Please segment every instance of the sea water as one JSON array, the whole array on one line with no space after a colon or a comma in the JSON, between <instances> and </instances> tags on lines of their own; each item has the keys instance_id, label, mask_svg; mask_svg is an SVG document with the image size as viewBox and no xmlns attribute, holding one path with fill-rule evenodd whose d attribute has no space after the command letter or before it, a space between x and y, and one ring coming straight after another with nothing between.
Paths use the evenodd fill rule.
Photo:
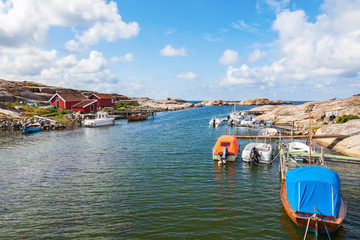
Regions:
<instances>
[{"instance_id":1,"label":"sea water","mask_svg":"<svg viewBox=\"0 0 360 240\"><path fill-rule=\"evenodd\" d=\"M294 224L286 214L280 201L280 189L281 185L278 159L268 166L259 166L245 163L240 159L234 163L228 163L223 166L213 162L211 151L218 137L229 131L235 135L235 128L224 126L217 128L209 127L210 117L227 115L234 107L205 107L175 112L158 113L153 120L129 123L123 120L116 121L114 126L94 128L80 128L72 130L42 132L25 135L16 132L0 138L0 239L303 239L304 231ZM338 172L341 180L342 194L348 206L348 213L343 225L337 232L331 235L331 239L358 239L360 235L360 166L355 164L335 163L328 163L328 167ZM240 140L240 152L249 140ZM248 135L247 129L239 129L238 134ZM246 110L252 107L237 107L238 110ZM314 235L309 233L307 239L314 239ZM327 240L327 235L319 238Z\"/></svg>"}]
</instances>

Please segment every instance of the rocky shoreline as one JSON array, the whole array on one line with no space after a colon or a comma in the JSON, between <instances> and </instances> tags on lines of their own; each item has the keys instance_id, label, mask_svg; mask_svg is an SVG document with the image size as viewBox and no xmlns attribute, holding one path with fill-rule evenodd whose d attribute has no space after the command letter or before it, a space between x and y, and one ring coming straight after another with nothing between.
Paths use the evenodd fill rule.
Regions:
<instances>
[{"instance_id":1,"label":"rocky shoreline","mask_svg":"<svg viewBox=\"0 0 360 240\"><path fill-rule=\"evenodd\" d=\"M204 106L234 106L235 104L238 106L243 106L262 105L291 105L292 103L279 100L275 100L273 101L266 98L253 98L255 99L250 99L244 100L240 102L229 102L222 100L216 100L204 101L199 104L199 105Z\"/></svg>"},{"instance_id":2,"label":"rocky shoreline","mask_svg":"<svg viewBox=\"0 0 360 240\"><path fill-rule=\"evenodd\" d=\"M0 119L0 129L3 130L20 130L25 123L40 123L41 125L41 130L61 130L66 128L66 125L58 122L54 120L42 118L43 117L35 117L33 118L10 119Z\"/></svg>"},{"instance_id":3,"label":"rocky shoreline","mask_svg":"<svg viewBox=\"0 0 360 240\"><path fill-rule=\"evenodd\" d=\"M264 114L256 117L259 120L271 120L278 124L288 123L293 125L302 131L303 134L307 134L309 130L309 109L311 106L311 116L312 128L316 135L331 134L339 134L347 136L346 138L342 139L326 138L322 139L316 139L315 142L329 149L335 150L343 154L355 157L360 157L360 120L351 120L342 124L337 124L335 123L338 118L344 115L355 115L360 117L360 96L356 95L345 99L333 99L325 101L308 102L301 105L289 105L275 106L267 105L253 108L252 111L264 112Z\"/></svg>"}]
</instances>

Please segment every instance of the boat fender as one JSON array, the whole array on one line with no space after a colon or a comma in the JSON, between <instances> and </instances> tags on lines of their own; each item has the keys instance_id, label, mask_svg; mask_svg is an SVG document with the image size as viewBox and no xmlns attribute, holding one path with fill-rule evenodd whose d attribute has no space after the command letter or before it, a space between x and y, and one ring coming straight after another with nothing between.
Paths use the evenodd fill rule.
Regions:
<instances>
[{"instance_id":1,"label":"boat fender","mask_svg":"<svg viewBox=\"0 0 360 240\"><path fill-rule=\"evenodd\" d=\"M261 158L261 154L260 154L258 149L255 147L253 147L250 152L250 158L253 162L257 163L259 162Z\"/></svg>"}]
</instances>

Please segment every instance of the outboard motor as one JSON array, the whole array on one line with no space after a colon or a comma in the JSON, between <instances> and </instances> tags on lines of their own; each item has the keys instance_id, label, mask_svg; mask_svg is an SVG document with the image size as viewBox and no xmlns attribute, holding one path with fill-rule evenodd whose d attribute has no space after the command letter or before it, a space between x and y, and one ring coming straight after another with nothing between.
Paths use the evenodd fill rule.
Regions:
<instances>
[{"instance_id":1,"label":"outboard motor","mask_svg":"<svg viewBox=\"0 0 360 240\"><path fill-rule=\"evenodd\" d=\"M222 154L221 159L222 163L226 163L226 159L228 155L228 148L225 147L222 152Z\"/></svg>"},{"instance_id":2,"label":"outboard motor","mask_svg":"<svg viewBox=\"0 0 360 240\"><path fill-rule=\"evenodd\" d=\"M258 163L259 163L259 162L261 159L261 154L260 154L258 149L255 147L253 147L250 152L250 158L253 162Z\"/></svg>"}]
</instances>

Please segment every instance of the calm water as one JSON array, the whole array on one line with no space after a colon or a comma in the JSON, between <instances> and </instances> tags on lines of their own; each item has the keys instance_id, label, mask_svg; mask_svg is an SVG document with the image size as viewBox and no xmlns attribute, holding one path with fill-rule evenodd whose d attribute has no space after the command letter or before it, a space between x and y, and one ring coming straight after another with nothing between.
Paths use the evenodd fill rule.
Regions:
<instances>
[{"instance_id":1,"label":"calm water","mask_svg":"<svg viewBox=\"0 0 360 240\"><path fill-rule=\"evenodd\" d=\"M305 232L291 222L282 207L279 193L280 189L279 167L278 160L269 166L263 167L244 164L241 159L236 163L219 166L213 163L211 152L213 146L220 135L225 134L226 127L209 128L208 121L213 116L230 112L233 107L205 107L203 108L158 114L155 120L133 123L118 120L115 126L98 128L86 128L63 131L42 132L29 135L4 136L0 138L0 158L1 162L0 175L0 238L5 239L151 239L302 239ZM337 233L331 235L332 239L358 239L360 235L360 166L348 164L330 164L329 167L337 171L342 181L342 193L348 205L348 214L343 226ZM308 239L314 239L314 234L308 234ZM241 141L241 149L248 141ZM238 134L247 134L245 130ZM325 235L319 239L327 239Z\"/></svg>"}]
</instances>

